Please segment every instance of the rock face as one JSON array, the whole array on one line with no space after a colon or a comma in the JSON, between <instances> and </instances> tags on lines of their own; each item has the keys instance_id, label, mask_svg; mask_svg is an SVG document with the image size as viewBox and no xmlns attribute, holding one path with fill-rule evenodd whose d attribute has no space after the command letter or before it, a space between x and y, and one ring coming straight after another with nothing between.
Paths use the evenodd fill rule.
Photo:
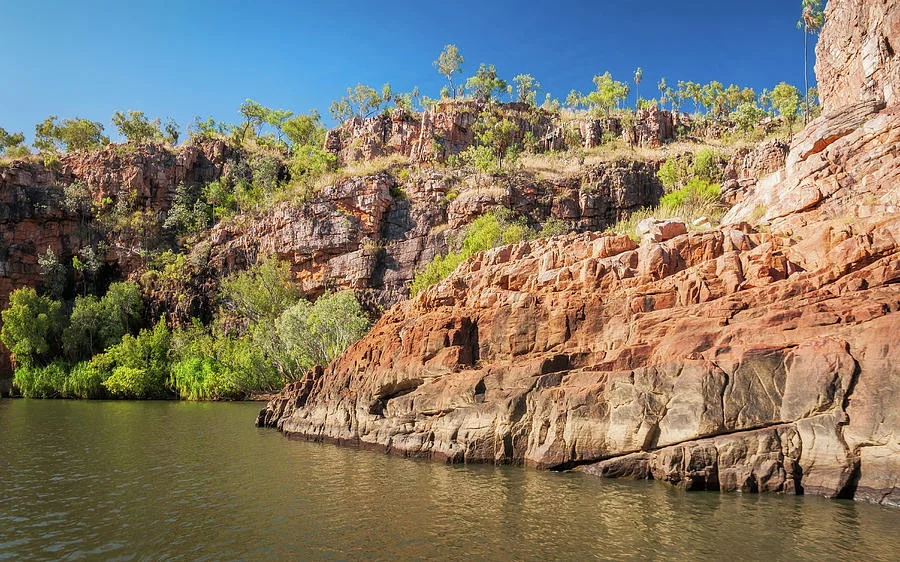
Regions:
<instances>
[{"instance_id":1,"label":"rock face","mask_svg":"<svg viewBox=\"0 0 900 562\"><path fill-rule=\"evenodd\" d=\"M825 111L833 111L854 103L872 100L894 105L900 101L900 5L897 0L842 0L828 2L825 9L826 23L816 48L816 73L819 84L819 96Z\"/></svg>"},{"instance_id":2,"label":"rock face","mask_svg":"<svg viewBox=\"0 0 900 562\"><path fill-rule=\"evenodd\" d=\"M744 181L721 228L683 234L684 224L648 222L640 246L627 237L589 232L504 247L473 256L445 281L388 311L365 338L326 368L314 370L262 409L256 422L292 434L454 462L518 463L553 469L577 469L606 477L655 478L691 489L821 495L900 505L900 212L900 110L866 99L839 109L833 106L795 139L787 156L782 146L765 147L731 167L734 182ZM835 13L862 7L853 1L832 0L826 32L837 38ZM872 3L883 10L886 21L894 17L893 3ZM887 72L882 91L900 86ZM838 83L831 92L849 91Z\"/></svg>"},{"instance_id":3,"label":"rock face","mask_svg":"<svg viewBox=\"0 0 900 562\"><path fill-rule=\"evenodd\" d=\"M480 113L488 108L487 104L470 100L444 100L422 114L414 114L398 109L389 114L365 118L356 117L348 120L342 126L327 132L325 148L344 162L375 159L379 157L400 156L421 162L434 158L443 160L452 155L457 155L476 141L474 126ZM526 133L530 133L535 140L537 150L564 150L575 147L593 148L605 142L607 136L618 137L623 136L633 144L654 148L675 137L673 113L653 108L639 111L634 127L626 131L619 118L584 118L569 122L562 122L552 114L541 109L533 110L525 103L505 103L498 106L500 112L514 123L514 143L524 145Z\"/></svg>"},{"instance_id":4,"label":"rock face","mask_svg":"<svg viewBox=\"0 0 900 562\"><path fill-rule=\"evenodd\" d=\"M537 227L550 217L566 221L571 230L601 230L629 212L656 203L664 192L656 175L657 164L645 162L615 162L594 166L583 174L554 181L537 181L527 176L513 176L488 188L457 185L466 178L432 173L400 180L386 173L346 179L326 188L306 205L285 204L250 221L225 223L215 226L196 251L208 254L209 275L216 278L254 263L259 256L275 255L291 263L305 294L313 298L328 290L353 289L371 309L386 308L404 299L416 271L439 255L447 252L449 233L465 226L481 214L501 207L511 209Z\"/></svg>"}]
</instances>

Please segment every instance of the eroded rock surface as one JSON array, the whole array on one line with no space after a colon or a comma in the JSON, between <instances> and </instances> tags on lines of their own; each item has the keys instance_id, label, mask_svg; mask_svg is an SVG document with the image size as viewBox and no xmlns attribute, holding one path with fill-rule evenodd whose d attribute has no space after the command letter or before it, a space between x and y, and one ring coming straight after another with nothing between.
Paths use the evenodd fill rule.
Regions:
<instances>
[{"instance_id":1,"label":"eroded rock surface","mask_svg":"<svg viewBox=\"0 0 900 562\"><path fill-rule=\"evenodd\" d=\"M656 478L691 489L817 494L900 505L900 153L900 116L896 105L862 98L842 108L832 106L795 139L787 155L782 145L767 146L731 166L734 206L717 230L682 233L684 225L646 236L639 246L628 237L588 232L500 248L471 257L446 281L388 311L368 335L331 364L287 388L261 412L256 423L312 439L330 440L454 462L520 463L545 468L575 468L606 477ZM832 0L829 12L857 9L859 2ZM888 21L896 13L891 2L872 2L885 8ZM838 83L831 92L851 91Z\"/></svg>"}]
</instances>

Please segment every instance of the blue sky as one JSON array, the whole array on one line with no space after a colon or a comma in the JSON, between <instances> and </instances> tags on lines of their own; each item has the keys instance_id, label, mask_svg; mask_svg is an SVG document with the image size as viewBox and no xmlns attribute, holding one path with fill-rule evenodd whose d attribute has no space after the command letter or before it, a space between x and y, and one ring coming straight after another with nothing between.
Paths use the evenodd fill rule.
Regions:
<instances>
[{"instance_id":1,"label":"blue sky","mask_svg":"<svg viewBox=\"0 0 900 562\"><path fill-rule=\"evenodd\" d=\"M456 43L465 59L464 76L471 75L480 62L494 64L502 78L530 72L555 96L563 100L570 89L591 90L593 76L610 70L618 80L630 79L638 65L644 69L642 97L653 97L660 77L704 82L715 80L763 89L783 80L803 86L803 34L795 28L801 0L758 0L752 3L705 0L674 2L667 0L570 2L566 0L537 2L523 1L380 2L351 0L329 3L276 0L238 1L0 0L5 55L0 90L0 125L10 131L24 131L30 140L35 124L51 114L102 121L115 139L110 120L113 110L139 109L152 117L173 116L183 127L197 115L228 121L239 121L238 106L248 97L268 106L303 112L317 107L330 123L327 105L357 81L378 87L388 80L397 91L419 86L423 94L436 97L444 81L431 64L446 43Z\"/></svg>"}]
</instances>

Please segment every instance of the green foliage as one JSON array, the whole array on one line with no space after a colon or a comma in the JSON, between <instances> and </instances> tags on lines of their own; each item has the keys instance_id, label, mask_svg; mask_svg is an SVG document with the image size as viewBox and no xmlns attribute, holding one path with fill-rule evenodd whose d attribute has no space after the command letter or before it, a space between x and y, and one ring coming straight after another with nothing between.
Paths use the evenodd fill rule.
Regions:
<instances>
[{"instance_id":1,"label":"green foliage","mask_svg":"<svg viewBox=\"0 0 900 562\"><path fill-rule=\"evenodd\" d=\"M766 115L765 111L759 107L755 102L744 102L738 106L731 115L731 118L735 123L739 131L746 133L751 132Z\"/></svg>"},{"instance_id":2,"label":"green foliage","mask_svg":"<svg viewBox=\"0 0 900 562\"><path fill-rule=\"evenodd\" d=\"M541 229L537 235L540 238L549 238L565 234L573 230L572 225L568 222L554 217L550 217L541 225Z\"/></svg>"},{"instance_id":3,"label":"green foliage","mask_svg":"<svg viewBox=\"0 0 900 562\"><path fill-rule=\"evenodd\" d=\"M312 110L309 114L293 116L285 120L282 126L282 130L287 138L294 147L313 146L321 146L324 142L325 130L322 124L320 115L317 110Z\"/></svg>"},{"instance_id":4,"label":"green foliage","mask_svg":"<svg viewBox=\"0 0 900 562\"><path fill-rule=\"evenodd\" d=\"M200 140L209 140L222 137L227 136L231 128L227 123L220 121L216 121L210 116L205 120L201 120L200 116L196 116L193 124L188 127L189 136L193 139Z\"/></svg>"},{"instance_id":5,"label":"green foliage","mask_svg":"<svg viewBox=\"0 0 900 562\"><path fill-rule=\"evenodd\" d=\"M330 112L334 119L342 123L353 117L368 117L379 112L383 103L390 101L390 85L386 83L381 94L367 85L357 84L356 88L347 88L347 95L337 100L333 101L330 107Z\"/></svg>"},{"instance_id":6,"label":"green foliage","mask_svg":"<svg viewBox=\"0 0 900 562\"><path fill-rule=\"evenodd\" d=\"M41 276L45 290L55 298L61 298L63 295L68 284L68 274L64 265L60 263L52 249L49 246L44 254L39 254L37 259L40 269Z\"/></svg>"},{"instance_id":7,"label":"green foliage","mask_svg":"<svg viewBox=\"0 0 900 562\"><path fill-rule=\"evenodd\" d=\"M785 118L792 127L799 114L800 106L800 96L797 88L784 82L780 82L771 92L771 103L781 116Z\"/></svg>"},{"instance_id":8,"label":"green foliage","mask_svg":"<svg viewBox=\"0 0 900 562\"><path fill-rule=\"evenodd\" d=\"M67 377L67 366L63 362L56 361L46 366L41 366L26 364L18 367L14 374L13 383L25 398L53 398L60 397L65 386Z\"/></svg>"},{"instance_id":9,"label":"green foliage","mask_svg":"<svg viewBox=\"0 0 900 562\"><path fill-rule=\"evenodd\" d=\"M688 204L693 204L717 201L720 193L720 186L703 179L695 178L688 182L684 188L670 192L660 199L659 205L662 207L667 207L671 208L682 207Z\"/></svg>"},{"instance_id":10,"label":"green foliage","mask_svg":"<svg viewBox=\"0 0 900 562\"><path fill-rule=\"evenodd\" d=\"M607 72L602 75L595 76L593 80L596 86L596 90L587 95L584 101L587 105L597 108L602 108L607 116L623 100L627 97L629 90L628 85L613 79L611 73Z\"/></svg>"},{"instance_id":11,"label":"green foliage","mask_svg":"<svg viewBox=\"0 0 900 562\"><path fill-rule=\"evenodd\" d=\"M76 297L75 304L68 325L62 335L63 347L72 359L88 358L120 342L124 335L135 331L141 324L143 308L139 286L130 282L113 283L103 298L98 300L94 296Z\"/></svg>"},{"instance_id":12,"label":"green foliage","mask_svg":"<svg viewBox=\"0 0 900 562\"><path fill-rule=\"evenodd\" d=\"M61 304L47 297L39 296L33 288L20 288L10 293L10 305L2 313L3 326L0 338L15 357L17 364L24 366L40 363L55 346L64 323Z\"/></svg>"},{"instance_id":13,"label":"green foliage","mask_svg":"<svg viewBox=\"0 0 900 562\"><path fill-rule=\"evenodd\" d=\"M69 372L63 386L63 395L67 397L86 399L96 399L103 398L107 395L107 391L103 384L111 374L111 368L108 357L104 355L99 355L88 361L84 361L76 364Z\"/></svg>"},{"instance_id":14,"label":"green foliage","mask_svg":"<svg viewBox=\"0 0 900 562\"><path fill-rule=\"evenodd\" d=\"M201 189L180 183L176 188L172 204L163 223L163 228L179 234L193 234L201 232L209 226L214 213L213 206L205 200Z\"/></svg>"},{"instance_id":15,"label":"green foliage","mask_svg":"<svg viewBox=\"0 0 900 562\"><path fill-rule=\"evenodd\" d=\"M71 119L64 119L57 123L57 116L51 116L35 127L35 137L34 146L43 152L59 150L61 148L68 152L98 149L104 145L109 143L109 139L102 134L104 128L102 123L79 118Z\"/></svg>"},{"instance_id":16,"label":"green foliage","mask_svg":"<svg viewBox=\"0 0 900 562\"><path fill-rule=\"evenodd\" d=\"M448 96L451 92L455 98L455 90L453 86L453 75L460 72L465 59L460 54L457 47L452 44L448 44L433 63L438 72L446 77L449 83ZM441 97L447 97L442 93Z\"/></svg>"},{"instance_id":17,"label":"green foliage","mask_svg":"<svg viewBox=\"0 0 900 562\"><path fill-rule=\"evenodd\" d=\"M165 386L169 369L169 351L171 334L163 319L160 319L152 330L142 329L137 336L125 335L120 342L106 351L106 359L113 365L111 374L102 384L111 393L119 397L130 398L162 398L166 396Z\"/></svg>"},{"instance_id":18,"label":"green foliage","mask_svg":"<svg viewBox=\"0 0 900 562\"><path fill-rule=\"evenodd\" d=\"M119 134L125 137L128 142L145 142L164 138L163 137L160 120L158 118L153 121L148 120L142 111L128 110L127 114L123 113L119 111L115 111L112 117L112 122Z\"/></svg>"},{"instance_id":19,"label":"green foliage","mask_svg":"<svg viewBox=\"0 0 900 562\"><path fill-rule=\"evenodd\" d=\"M25 156L30 154L30 150L23 145L25 138L23 132L15 133L9 133L0 126L0 156L4 156L14 158Z\"/></svg>"},{"instance_id":20,"label":"green foliage","mask_svg":"<svg viewBox=\"0 0 900 562\"><path fill-rule=\"evenodd\" d=\"M507 86L506 81L499 78L494 65L487 66L483 62L477 70L475 75L469 78L466 83L466 89L472 92L475 98L484 101L489 101L495 92L500 93L506 91Z\"/></svg>"},{"instance_id":21,"label":"green foliage","mask_svg":"<svg viewBox=\"0 0 900 562\"><path fill-rule=\"evenodd\" d=\"M514 160L520 150L514 145L516 126L509 118L505 117L494 111L484 111L474 125L476 139L480 146L490 148L497 161L497 169L502 171L504 156L508 155ZM476 153L473 164L480 170L487 172L482 153Z\"/></svg>"},{"instance_id":22,"label":"green foliage","mask_svg":"<svg viewBox=\"0 0 900 562\"><path fill-rule=\"evenodd\" d=\"M690 178L690 170L684 158L682 157L671 157L662 165L657 173L658 177L667 191L670 191L684 185Z\"/></svg>"},{"instance_id":23,"label":"green foliage","mask_svg":"<svg viewBox=\"0 0 900 562\"><path fill-rule=\"evenodd\" d=\"M354 294L350 290L333 294L326 293L313 303L302 300L284 312L277 321L277 332L287 354L304 370L317 365L327 365L366 333L369 327L369 322Z\"/></svg>"},{"instance_id":24,"label":"green foliage","mask_svg":"<svg viewBox=\"0 0 900 562\"><path fill-rule=\"evenodd\" d=\"M503 245L517 243L531 238L534 233L520 220L513 220L506 212L489 212L479 217L468 226L460 250L450 252L444 256L436 256L434 260L416 274L411 285L411 297L415 296L429 287L438 283L447 277L463 262L469 257L479 252Z\"/></svg>"},{"instance_id":25,"label":"green foliage","mask_svg":"<svg viewBox=\"0 0 900 562\"><path fill-rule=\"evenodd\" d=\"M517 101L526 103L533 108L536 107L537 92L541 89L540 83L533 77L529 74L520 74L512 78L516 85Z\"/></svg>"},{"instance_id":26,"label":"green foliage","mask_svg":"<svg viewBox=\"0 0 900 562\"><path fill-rule=\"evenodd\" d=\"M491 147L483 145L471 145L459 154L459 159L464 163L475 168L477 170L488 174L493 173L496 169L497 160Z\"/></svg>"},{"instance_id":27,"label":"green foliage","mask_svg":"<svg viewBox=\"0 0 900 562\"><path fill-rule=\"evenodd\" d=\"M694 155L693 166L693 176L707 182L719 181L721 174L719 170L718 163L719 157L717 153L710 149L702 149Z\"/></svg>"},{"instance_id":28,"label":"green foliage","mask_svg":"<svg viewBox=\"0 0 900 562\"><path fill-rule=\"evenodd\" d=\"M266 318L274 319L297 301L300 296L288 263L269 257L247 270L230 275L221 284L220 297L225 308L241 318L245 318L253 322Z\"/></svg>"}]
</instances>

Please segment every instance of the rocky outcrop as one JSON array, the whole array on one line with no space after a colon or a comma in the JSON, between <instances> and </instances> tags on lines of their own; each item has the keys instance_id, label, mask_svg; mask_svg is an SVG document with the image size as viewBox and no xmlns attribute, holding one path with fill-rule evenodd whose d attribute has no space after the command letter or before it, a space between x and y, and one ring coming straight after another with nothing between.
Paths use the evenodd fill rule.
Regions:
<instances>
[{"instance_id":1,"label":"rocky outcrop","mask_svg":"<svg viewBox=\"0 0 900 562\"><path fill-rule=\"evenodd\" d=\"M893 105L900 102L900 5L897 0L844 0L828 2L825 9L826 24L822 31L816 49L816 74L818 79L819 97L825 111L830 112L861 101L878 101Z\"/></svg>"},{"instance_id":2,"label":"rocky outcrop","mask_svg":"<svg viewBox=\"0 0 900 562\"><path fill-rule=\"evenodd\" d=\"M392 156L399 156L419 162L435 159L443 161L475 144L475 125L480 113L491 108L485 103L473 100L443 100L421 114L398 109L390 113L366 118L354 117L327 133L325 147L343 163ZM526 134L531 134L536 150L565 150L576 147L594 148L613 138L623 137L631 143L646 147L657 147L662 143L674 139L674 123L672 113L655 107L638 112L633 127L626 128L618 117L602 118L582 116L577 119L565 121L557 114L541 109L533 109L525 103L497 103L493 109L513 123L513 142L524 147Z\"/></svg>"},{"instance_id":3,"label":"rocky outcrop","mask_svg":"<svg viewBox=\"0 0 900 562\"><path fill-rule=\"evenodd\" d=\"M730 180L745 183L720 228L684 234L684 223L647 221L641 245L624 236L588 232L504 247L473 256L445 281L387 312L368 335L330 365L288 388L261 411L257 423L295 435L383 449L392 453L458 462L516 463L554 469L577 469L607 477L655 478L691 489L826 495L900 506L900 289L900 115L895 106L865 100L841 109L832 107L794 140L787 155L781 145L764 147L731 166ZM828 10L851 9L856 3L833 0Z\"/></svg>"}]
</instances>

